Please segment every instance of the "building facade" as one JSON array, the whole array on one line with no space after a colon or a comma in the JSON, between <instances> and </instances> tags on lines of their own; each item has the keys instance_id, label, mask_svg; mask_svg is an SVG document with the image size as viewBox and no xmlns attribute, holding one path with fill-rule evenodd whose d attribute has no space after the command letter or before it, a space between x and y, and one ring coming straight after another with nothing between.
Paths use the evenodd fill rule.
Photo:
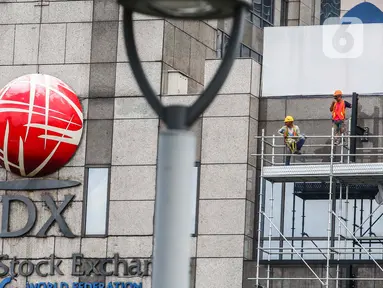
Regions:
<instances>
[{"instance_id":1,"label":"building facade","mask_svg":"<svg viewBox=\"0 0 383 288\"><path fill-rule=\"evenodd\" d=\"M12 258L19 260L16 273L22 261L27 260L34 264L32 274L27 262L16 281L8 285L23 287L26 283L47 282L108 282L113 281L142 283L142 287L151 287L150 263L153 247L153 231L158 132L165 128L146 102L136 83L129 65L123 40L122 9L112 0L80 1L9 1L0 3L0 33L2 41L0 45L0 88L19 76L32 73L48 74L57 77L72 87L82 102L84 114L84 131L79 148L72 160L56 173L46 178L78 180L83 184L74 188L49 191L17 192L1 191L3 196L21 195L30 198L37 207L37 223L30 233L21 237L1 239L2 262L8 266L2 266L1 278L11 274ZM259 153L259 141L255 138L264 128L267 135L274 134L287 114L293 114L304 132L312 134L326 134L332 125L326 112L328 101L320 97L303 98L293 97L262 98L261 84L263 49L263 28L271 26L303 26L320 24L323 11L323 1L256 0L248 15L242 44L237 52L238 57L228 79L214 102L192 128L197 137L195 212L191 243L191 287L254 287L255 266L258 225L258 203L260 163L254 154ZM179 21L136 15L134 19L138 51L149 79L156 93L165 104L192 103L214 75L229 39L231 20L209 21ZM75 196L62 215L75 237L65 237L55 222L45 238L35 236L50 218L51 211L42 197L48 194L52 196L58 208L65 200L65 194ZM380 97L361 99L364 110L360 117L367 124L371 124L372 133L379 133L381 126ZM24 205L15 203L10 209L9 230L18 230L26 224L28 212ZM297 266L275 267L273 271L285 278L307 274L307 270L300 262ZM320 287L317 282L284 281L273 281L270 287ZM17 176L1 169L1 181L15 180ZM37 267L39 261L52 261L41 264L39 273Z\"/></svg>"},{"instance_id":2,"label":"building facade","mask_svg":"<svg viewBox=\"0 0 383 288\"><path fill-rule=\"evenodd\" d=\"M47 191L1 191L5 203L8 196L22 195L32 200L37 210L36 223L31 231L19 237L2 237L1 242L2 265L1 278L18 275L9 285L23 287L26 283L47 282L105 282L116 281L142 283L143 287L151 287L151 265L147 262L152 256L158 132L165 127L148 105L138 88L129 66L122 36L122 11L115 1L56 1L6 2L0 3L0 33L1 37L0 76L1 87L20 76L33 73L46 74L59 78L74 90L82 102L84 117L84 130L78 150L70 162L46 179L75 180L83 184L75 188ZM191 268L191 287L219 287L229 282L238 287L242 286L244 259L252 259L255 191L255 161L249 155L257 149L252 136L258 132L258 103L260 79L260 59L262 51L262 28L272 23L281 6L266 2L254 3L253 22L248 21L244 41L239 53L246 58L237 61L231 75L217 100L192 128L197 136L195 217L190 220L196 223L190 245L192 255ZM230 21L210 22L176 21L135 15L135 26L138 49L145 70L154 89L164 103L190 103L196 99L214 73L220 60L217 45L218 39L229 30ZM66 201L65 194L75 196L60 214L75 237L68 237L62 233L62 227L54 220L44 237L36 236L54 212L44 199L44 195L50 195L58 209ZM25 226L30 212L23 203L14 200L9 207L9 231L17 231ZM20 178L2 168L1 177L4 182Z\"/></svg>"}]
</instances>

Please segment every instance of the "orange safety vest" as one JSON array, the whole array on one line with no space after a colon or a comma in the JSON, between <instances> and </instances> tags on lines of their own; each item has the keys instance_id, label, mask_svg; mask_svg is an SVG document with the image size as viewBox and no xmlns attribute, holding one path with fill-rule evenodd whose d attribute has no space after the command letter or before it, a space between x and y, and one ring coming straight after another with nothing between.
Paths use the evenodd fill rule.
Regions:
<instances>
[{"instance_id":1,"label":"orange safety vest","mask_svg":"<svg viewBox=\"0 0 383 288\"><path fill-rule=\"evenodd\" d=\"M287 137L289 136L289 132L288 129L290 129L286 126L284 127L286 128L285 131L284 136ZM297 136L297 134L296 130L295 125L291 128L293 128L293 137L296 136Z\"/></svg>"},{"instance_id":2,"label":"orange safety vest","mask_svg":"<svg viewBox=\"0 0 383 288\"><path fill-rule=\"evenodd\" d=\"M344 120L345 118L345 101L343 100L339 101L341 102L336 102L333 108L332 117L333 120Z\"/></svg>"}]
</instances>

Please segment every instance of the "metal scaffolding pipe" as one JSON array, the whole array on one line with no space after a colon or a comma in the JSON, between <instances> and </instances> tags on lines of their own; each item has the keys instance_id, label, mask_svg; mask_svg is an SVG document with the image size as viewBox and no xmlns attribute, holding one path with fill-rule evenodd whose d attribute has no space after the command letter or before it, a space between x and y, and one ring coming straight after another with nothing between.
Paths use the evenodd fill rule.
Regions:
<instances>
[{"instance_id":1,"label":"metal scaffolding pipe","mask_svg":"<svg viewBox=\"0 0 383 288\"><path fill-rule=\"evenodd\" d=\"M340 156L358 156L362 157L369 156L383 156L383 153L369 154L371 153L365 154L360 154L342 153L344 154L338 153L340 154L335 154L333 155ZM301 156L312 156L310 157L317 156L329 156L329 154L303 154L298 156L298 157ZM283 154L263 154L263 156L283 156L290 155L290 154L285 153ZM251 154L251 156L262 156L261 154Z\"/></svg>"},{"instance_id":2,"label":"metal scaffolding pipe","mask_svg":"<svg viewBox=\"0 0 383 288\"><path fill-rule=\"evenodd\" d=\"M259 248L264 251L279 250L291 250L291 248L285 247L273 247L269 248ZM326 249L329 247L323 247L319 246L317 247L303 247L304 250L318 250L318 248L321 249ZM369 249L374 250L380 250L383 248L379 247L369 247ZM336 251L337 247L330 247L330 250L335 251ZM347 247L348 250L352 250L354 248L350 247ZM310 252L306 254L312 254L314 253ZM287 241L289 240L286 237ZM368 240L370 239L365 239ZM341 252L336 252L339 253ZM273 253L276 254L278 253ZM343 254L342 252L341 254Z\"/></svg>"},{"instance_id":3,"label":"metal scaffolding pipe","mask_svg":"<svg viewBox=\"0 0 383 288\"><path fill-rule=\"evenodd\" d=\"M319 280L322 285L329 288L329 281L336 281L335 287L339 288L342 280L368 281L383 280L383 278L340 278L342 261L351 258L347 255L359 256L366 255L366 260L374 262L382 272L383 269L373 257L381 256L383 261L382 247L364 247L366 241L375 242L383 237L363 237L359 237L355 235L380 207L375 208L365 220L361 219L361 225L352 233L349 228L349 193L348 176L353 176L352 170L348 173L347 166L350 162L350 158L354 156L361 161L367 157L383 157L383 147L363 147L357 148L358 154L350 152L351 139L362 137L358 135L341 135L342 143L340 150L336 150L334 144L335 137L334 128L331 128L331 135L321 135L307 136L307 139L322 139L326 138L331 140L331 144L313 143L305 144L303 148L330 147L330 153L310 153L297 156L286 153L278 149L285 149L287 145L276 144L278 138L283 138L283 136L266 136L263 128L261 137L256 135L256 139L261 138L261 153L250 154L261 158L261 167L258 220L257 271L256 278L247 278L255 281L258 286L260 280L267 280L267 287L271 287L270 281L281 280ZM285 166L287 164L275 161L280 156L305 157L313 157L313 162L291 163L291 165L310 166L314 182L330 181L328 196L328 212L327 237L295 237L294 229L295 225L295 212L293 210L292 237L286 237L274 221L275 207L275 201L279 194L274 191L275 183L288 180L290 176L273 176L274 171L279 171L279 166ZM274 259L289 259L291 254L291 260L298 259L312 272L315 278L272 278L272 267ZM320 278L308 264L309 260L318 260L321 255L325 256L326 273ZM271 195L266 200L266 179L272 184ZM334 200L334 195L338 194L333 185L334 181L340 181L339 199ZM267 268L267 278L261 278L260 273L261 262L263 267ZM296 171L304 171L304 168L296 167L291 170L286 167L286 173L299 173ZM321 174L319 178L315 176L315 165L321 165ZM266 237L264 223L266 218L269 222L269 232ZM334 168L344 170L346 174L342 172L342 176L334 174ZM298 175L292 174L290 179L301 179L296 181L307 181ZM336 267L336 277L332 278L330 267ZM379 135L368 135L364 138L374 139L383 137ZM304 247L307 241L312 241L316 247ZM276 170L270 168L271 176L263 171L269 171L269 165L278 166ZM315 161L315 157L326 157L325 162ZM272 241L278 241L280 247L272 247ZM316 245L314 241L326 241L326 244ZM279 237L273 237L273 228L278 232ZM374 164L372 169L378 169L381 164ZM265 146L270 147L271 153L266 153ZM294 195L293 205L297 204ZM282 200L285 206L288 199ZM265 201L269 201L269 205L265 206ZM377 181L375 176L371 181ZM269 207L267 213L264 207ZM326 172L322 176L324 167ZM268 256L263 258L262 253ZM350 245L352 241L356 246ZM338 205L334 202L339 200ZM338 219L338 226L335 225Z\"/></svg>"},{"instance_id":4,"label":"metal scaffolding pipe","mask_svg":"<svg viewBox=\"0 0 383 288\"><path fill-rule=\"evenodd\" d=\"M327 234L328 240L327 238L328 244L327 250L326 271L326 279L325 286L329 288L329 283L328 278L329 280L330 266L330 254L331 248L330 250L331 244L331 235L332 213L332 201L333 171L334 149L334 127L332 127L331 138L331 146L332 146L331 150L330 159L330 168L329 181L330 179L329 188L329 193L328 214L328 223Z\"/></svg>"},{"instance_id":5,"label":"metal scaffolding pipe","mask_svg":"<svg viewBox=\"0 0 383 288\"><path fill-rule=\"evenodd\" d=\"M331 138L331 135L304 135L308 138L306 139L324 138ZM363 138L382 138L382 136L380 135L364 135L363 134ZM343 137L346 138L361 138L362 136L360 135L347 135ZM265 136L264 139L270 139L273 137L271 136ZM262 136L253 136L253 137L258 139L262 138ZM276 138L284 138L284 136L276 136Z\"/></svg>"},{"instance_id":6,"label":"metal scaffolding pipe","mask_svg":"<svg viewBox=\"0 0 383 288\"><path fill-rule=\"evenodd\" d=\"M342 280L364 281L383 281L383 278L330 278L327 280L331 281ZM319 280L316 278L303 278L305 277L299 278L283 278L277 277L279 278L271 278L269 279L274 281L289 280ZM256 278L247 278L247 280L253 280L258 279ZM258 278L260 280L267 280L267 278ZM321 279L326 280L325 278L321 278Z\"/></svg>"},{"instance_id":7,"label":"metal scaffolding pipe","mask_svg":"<svg viewBox=\"0 0 383 288\"><path fill-rule=\"evenodd\" d=\"M257 257L256 262L257 260L256 269L256 275L257 279L259 278L260 262L261 253L259 252L262 250L258 249L261 247L261 228L262 206L264 190L263 169L263 165L264 165L263 161L264 159L263 155L265 147L264 142L264 138L262 138L261 149L262 156L261 159L261 165L260 186L259 201L258 222L258 239L257 249L258 247L257 253ZM263 128L262 130L262 136L266 135L265 134L265 130ZM256 282L257 288L259 284L259 279Z\"/></svg>"},{"instance_id":8,"label":"metal scaffolding pipe","mask_svg":"<svg viewBox=\"0 0 383 288\"><path fill-rule=\"evenodd\" d=\"M295 248L294 246L289 243L285 237L276 226L265 213L262 213L264 216L266 218L271 222L273 226L279 234L283 237L286 242L291 248L298 256L303 262L307 267L321 283L323 286L324 284L324 282L320 280L319 276L315 273L315 272L305 260L303 257L301 257L299 253Z\"/></svg>"},{"instance_id":9,"label":"metal scaffolding pipe","mask_svg":"<svg viewBox=\"0 0 383 288\"><path fill-rule=\"evenodd\" d=\"M273 213L274 197L274 183L272 183L271 193L270 204L270 218L271 220L269 224L269 248L271 248L271 244L272 230ZM270 263L267 268L267 277L270 277L271 270ZM268 259L270 262L271 258L271 254L268 254ZM268 280L267 283L267 288L269 288L270 284Z\"/></svg>"},{"instance_id":10,"label":"metal scaffolding pipe","mask_svg":"<svg viewBox=\"0 0 383 288\"><path fill-rule=\"evenodd\" d=\"M355 240L359 245L366 253L371 259L378 267L383 273L383 269L372 256L360 242L356 237L353 237ZM340 221L339 217L332 211L333 215L337 218L338 218L338 221ZM345 227L348 231L351 235L352 234L346 226ZM344 225L342 222L341 223Z\"/></svg>"}]
</instances>

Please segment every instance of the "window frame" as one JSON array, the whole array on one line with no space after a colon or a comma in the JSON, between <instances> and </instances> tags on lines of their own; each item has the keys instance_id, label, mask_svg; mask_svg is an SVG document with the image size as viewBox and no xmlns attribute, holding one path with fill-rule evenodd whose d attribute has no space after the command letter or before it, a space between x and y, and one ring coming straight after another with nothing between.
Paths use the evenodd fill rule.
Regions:
<instances>
[{"instance_id":1,"label":"window frame","mask_svg":"<svg viewBox=\"0 0 383 288\"><path fill-rule=\"evenodd\" d=\"M281 13L280 22L280 26L288 26L288 0L281 0Z\"/></svg>"},{"instance_id":2,"label":"window frame","mask_svg":"<svg viewBox=\"0 0 383 288\"><path fill-rule=\"evenodd\" d=\"M236 54L239 54L239 58L249 58L253 59L260 64L262 64L262 55L250 47L242 43L241 42L239 47L237 52L236 50ZM225 42L226 39L230 39L230 36L223 31L219 29L217 31L217 44L216 42L217 48L217 53L216 55L218 59L222 59L226 51ZM243 56L243 47L244 47L250 50L250 56ZM256 57L253 56L254 53Z\"/></svg>"},{"instance_id":3,"label":"window frame","mask_svg":"<svg viewBox=\"0 0 383 288\"><path fill-rule=\"evenodd\" d=\"M274 26L275 16L275 0L269 0L271 3L271 16L270 14L271 19L267 19L264 14L264 6L265 8L264 1L266 0L258 0L261 2L260 7L261 7L261 11L260 13L254 9L255 0L253 0L252 3L252 7L249 11L249 13L247 16L246 20L258 27L262 29L265 27Z\"/></svg>"},{"instance_id":4,"label":"window frame","mask_svg":"<svg viewBox=\"0 0 383 288\"><path fill-rule=\"evenodd\" d=\"M199 213L199 206L200 200L199 202L200 194L200 188L201 170L201 163L200 161L196 161L194 167L198 168L197 169L197 180L196 193L196 197L195 214L194 233L191 233L191 237L197 237L198 233Z\"/></svg>"},{"instance_id":5,"label":"window frame","mask_svg":"<svg viewBox=\"0 0 383 288\"><path fill-rule=\"evenodd\" d=\"M341 11L341 1L339 0L323 0L325 1L321 1L320 12L320 17L319 22L320 20L320 25L323 25L325 21L329 18L334 17L340 17ZM327 9L326 10L327 7L331 7Z\"/></svg>"},{"instance_id":6,"label":"window frame","mask_svg":"<svg viewBox=\"0 0 383 288\"><path fill-rule=\"evenodd\" d=\"M111 191L110 192L111 182L111 165L93 165L91 166L86 166L84 173L83 206L82 216L81 235L82 237L91 238L104 238L108 236L109 228L110 195ZM105 234L86 234L86 224L87 214L88 206L87 208L88 200L89 175L89 169L108 169L108 173L107 194L106 208L105 223Z\"/></svg>"}]
</instances>

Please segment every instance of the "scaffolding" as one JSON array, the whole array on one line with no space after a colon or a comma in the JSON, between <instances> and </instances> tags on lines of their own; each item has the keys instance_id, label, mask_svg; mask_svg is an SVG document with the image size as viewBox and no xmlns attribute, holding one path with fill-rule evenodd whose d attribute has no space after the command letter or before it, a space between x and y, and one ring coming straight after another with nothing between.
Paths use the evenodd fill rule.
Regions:
<instances>
[{"instance_id":1,"label":"scaffolding","mask_svg":"<svg viewBox=\"0 0 383 288\"><path fill-rule=\"evenodd\" d=\"M261 136L257 136L260 148L260 154L251 154L259 158L260 174L258 220L257 219L258 234L256 252L256 278L247 278L256 282L255 287L273 287L272 282L278 280L315 280L323 287L344 287L344 281L383 281L383 277L364 277L355 278L349 273L342 273L342 263L353 263L361 260L375 265L383 273L383 229L379 227L382 232L374 233L377 223L383 216L382 202L378 197L382 189L380 185L383 181L383 147L379 147L378 140L383 140L383 136L363 136L373 142L374 146L357 145L356 154L351 154L351 139L362 136L340 135L341 145L334 145L335 136L333 128L330 136L307 136L303 155L291 155L283 142L283 136L266 136L264 129ZM275 263L290 262L306 266L312 276L292 278L272 275L272 268ZM321 276L313 267L314 263L323 263L324 271ZM287 184L292 191L292 199L286 199ZM283 160L287 157L291 157L291 163L287 166ZM286 211L286 204L290 207L289 215ZM307 228L315 234L308 233ZM311 208L306 208L310 204Z\"/></svg>"}]
</instances>

